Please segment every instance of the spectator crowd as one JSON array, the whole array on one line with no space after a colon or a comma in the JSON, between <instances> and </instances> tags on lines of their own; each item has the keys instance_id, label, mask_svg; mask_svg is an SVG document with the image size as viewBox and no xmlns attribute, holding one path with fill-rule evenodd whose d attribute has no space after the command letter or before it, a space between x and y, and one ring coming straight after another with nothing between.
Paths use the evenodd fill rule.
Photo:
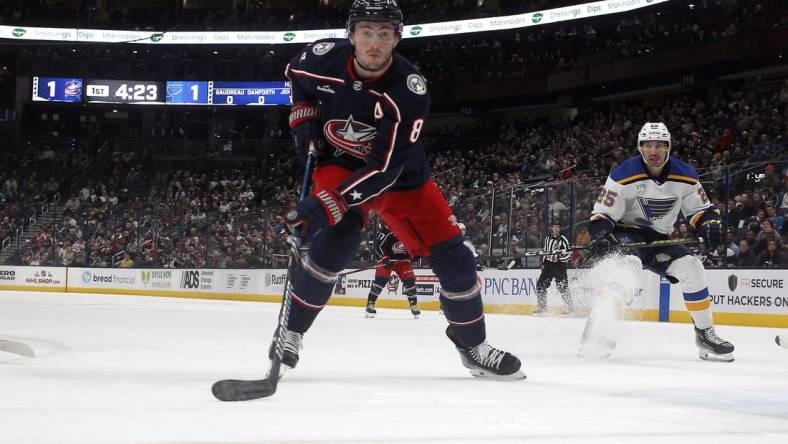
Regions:
<instances>
[{"instance_id":1,"label":"spectator crowd","mask_svg":"<svg viewBox=\"0 0 788 444\"><path fill-rule=\"evenodd\" d=\"M636 152L636 132L644 121L665 121L675 141L672 154L696 166L711 200L726 211L728 243L718 251L706 252L708 266L788 267L784 242L788 204L788 162L785 136L788 132L788 82L750 83L734 90L667 97L655 103L583 109L572 119L544 119L518 120L504 116L490 128L431 128L424 136L435 178L460 221L467 225L467 235L482 254L517 253L539 247L547 219L557 216L578 245L589 241L585 223L607 173ZM295 202L298 165L289 153L279 153L274 164L266 163L256 170L208 170L187 164L159 169L148 166L143 158L120 151L109 153L110 165L107 174L63 189L54 172L43 177L42 166L63 169L63 162L85 162L84 156L57 149L39 144L24 145L18 154L20 167L4 169L1 231L8 235L20 221L20 209L50 200L56 192L64 196L55 220L25 240L9 260L19 264L115 266L120 264L153 267L264 267L284 265L286 252L281 214ZM356 260L369 261L374 227L370 227ZM482 142L467 144L468 133L496 134ZM678 222L674 236L683 237L689 232L685 221Z\"/></svg>"}]
</instances>

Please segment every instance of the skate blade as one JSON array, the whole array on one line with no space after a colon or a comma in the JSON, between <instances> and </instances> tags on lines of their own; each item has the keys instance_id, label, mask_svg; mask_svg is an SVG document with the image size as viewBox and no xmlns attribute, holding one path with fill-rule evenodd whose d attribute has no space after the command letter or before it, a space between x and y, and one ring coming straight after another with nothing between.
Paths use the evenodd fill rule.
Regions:
<instances>
[{"instance_id":1,"label":"skate blade","mask_svg":"<svg viewBox=\"0 0 788 444\"><path fill-rule=\"evenodd\" d=\"M414 319L419 319L421 313L420 312L418 313L411 312L412 316L413 314Z\"/></svg>"},{"instance_id":2,"label":"skate blade","mask_svg":"<svg viewBox=\"0 0 788 444\"><path fill-rule=\"evenodd\" d=\"M709 361L720 362L734 362L734 358L733 353L721 354L716 354L711 352L705 351L699 351L699 355L700 359Z\"/></svg>"},{"instance_id":3,"label":"skate blade","mask_svg":"<svg viewBox=\"0 0 788 444\"><path fill-rule=\"evenodd\" d=\"M375 317L375 313L366 313L365 316L365 318L373 318Z\"/></svg>"},{"instance_id":4,"label":"skate blade","mask_svg":"<svg viewBox=\"0 0 788 444\"><path fill-rule=\"evenodd\" d=\"M475 377L486 379L506 381L509 380L519 380L526 379L526 375L520 370L508 375L501 375L490 372L483 369L475 368L470 369L470 373Z\"/></svg>"}]
</instances>

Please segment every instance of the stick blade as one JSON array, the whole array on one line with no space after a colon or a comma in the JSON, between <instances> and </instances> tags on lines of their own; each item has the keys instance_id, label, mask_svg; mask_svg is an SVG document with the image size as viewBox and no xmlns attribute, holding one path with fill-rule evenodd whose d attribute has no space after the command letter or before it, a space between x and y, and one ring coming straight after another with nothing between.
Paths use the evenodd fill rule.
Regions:
<instances>
[{"instance_id":1,"label":"stick blade","mask_svg":"<svg viewBox=\"0 0 788 444\"><path fill-rule=\"evenodd\" d=\"M270 397L276 392L276 383L272 384L268 379L256 380L240 380L229 379L216 382L212 387L212 394L219 400L227 402L238 401L244 401Z\"/></svg>"},{"instance_id":2,"label":"stick blade","mask_svg":"<svg viewBox=\"0 0 788 444\"><path fill-rule=\"evenodd\" d=\"M780 346L786 348L788 348L788 335L777 335L775 338L775 342Z\"/></svg>"},{"instance_id":3,"label":"stick blade","mask_svg":"<svg viewBox=\"0 0 788 444\"><path fill-rule=\"evenodd\" d=\"M0 351L16 354L32 358L34 358L35 354L32 348L26 344L21 342L5 340L0 340Z\"/></svg>"}]
</instances>

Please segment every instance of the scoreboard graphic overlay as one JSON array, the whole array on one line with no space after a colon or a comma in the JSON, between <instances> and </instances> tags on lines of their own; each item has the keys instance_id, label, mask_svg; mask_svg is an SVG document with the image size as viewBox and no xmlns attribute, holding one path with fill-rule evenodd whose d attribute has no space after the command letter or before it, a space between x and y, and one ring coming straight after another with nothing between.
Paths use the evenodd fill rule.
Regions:
<instances>
[{"instance_id":1,"label":"scoreboard graphic overlay","mask_svg":"<svg viewBox=\"0 0 788 444\"><path fill-rule=\"evenodd\" d=\"M131 104L164 104L164 82L148 81L118 80L107 80L89 79L85 81L84 95L86 103L108 103Z\"/></svg>"},{"instance_id":2,"label":"scoreboard graphic overlay","mask_svg":"<svg viewBox=\"0 0 788 444\"><path fill-rule=\"evenodd\" d=\"M264 81L256 82L234 81L209 81L181 80L159 81L62 78L51 77L33 77L32 100L39 102L65 102L95 104L173 105L200 106L271 106L291 104L291 90L289 81Z\"/></svg>"}]
</instances>

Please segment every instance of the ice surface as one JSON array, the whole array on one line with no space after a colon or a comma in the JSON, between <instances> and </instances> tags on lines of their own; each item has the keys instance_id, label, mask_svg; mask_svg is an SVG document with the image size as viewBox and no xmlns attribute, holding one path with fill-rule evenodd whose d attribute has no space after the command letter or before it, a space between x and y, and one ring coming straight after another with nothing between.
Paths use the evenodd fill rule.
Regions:
<instances>
[{"instance_id":1,"label":"ice surface","mask_svg":"<svg viewBox=\"0 0 788 444\"><path fill-rule=\"evenodd\" d=\"M488 315L489 343L516 353L525 363L526 381L503 382L473 379L461 365L458 355L444 335L445 320L432 311L415 321L407 310L381 309L375 319L364 319L363 308L327 307L306 337L298 368L285 376L273 398L241 403L223 403L210 396L210 384L221 378L260 378L267 369L267 352L279 305L262 303L114 296L1 292L0 297L0 338L23 341L35 348L35 359L0 352L0 443L201 443L324 442L638 442L788 443L788 351L773 343L780 329L720 326L718 332L737 346L734 364L700 361L690 325L619 321L618 347L606 361L575 358L585 319Z\"/></svg>"}]
</instances>

